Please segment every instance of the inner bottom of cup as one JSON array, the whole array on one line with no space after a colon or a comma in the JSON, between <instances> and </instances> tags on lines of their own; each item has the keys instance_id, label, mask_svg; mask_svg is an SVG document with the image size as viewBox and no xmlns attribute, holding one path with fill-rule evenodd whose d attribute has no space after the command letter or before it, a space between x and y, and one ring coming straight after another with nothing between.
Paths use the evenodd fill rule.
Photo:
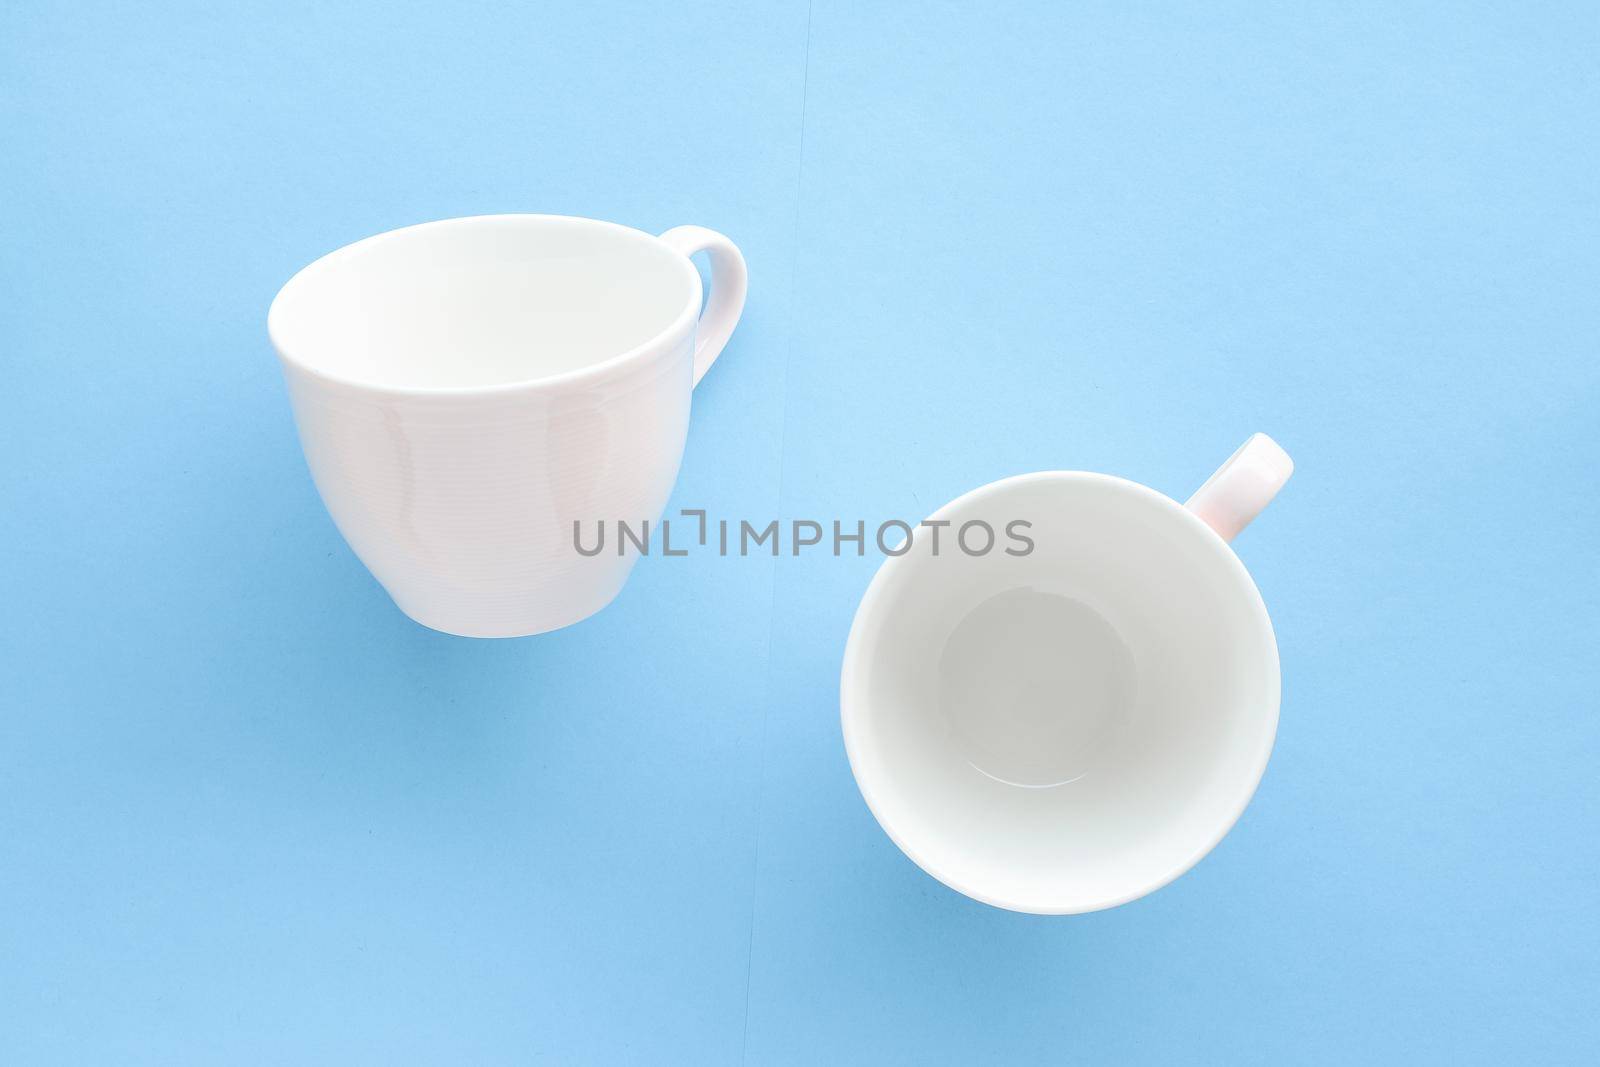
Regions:
<instances>
[{"instance_id":1,"label":"inner bottom of cup","mask_svg":"<svg viewBox=\"0 0 1600 1067\"><path fill-rule=\"evenodd\" d=\"M1116 628L1095 608L1071 596L1024 586L985 597L959 620L945 642L939 660L938 706L955 743L971 767L1000 783L1027 788L1050 788L1072 783L1088 773L1119 726L1127 722L1137 691L1137 673L1132 654Z\"/></svg>"},{"instance_id":2,"label":"inner bottom of cup","mask_svg":"<svg viewBox=\"0 0 1600 1067\"><path fill-rule=\"evenodd\" d=\"M979 519L1000 530L1016 519L1028 520L1035 550L1025 556L934 554L923 545L887 562L858 613L847 656L842 698L847 749L863 794L890 836L928 872L971 896L1015 910L1070 913L1110 906L1149 892L1191 866L1228 830L1255 789L1271 746L1277 719L1277 656L1269 622L1250 578L1225 544L1177 504L1143 487L1097 475L1055 473L1012 480L965 497L937 513L956 527Z\"/></svg>"}]
</instances>

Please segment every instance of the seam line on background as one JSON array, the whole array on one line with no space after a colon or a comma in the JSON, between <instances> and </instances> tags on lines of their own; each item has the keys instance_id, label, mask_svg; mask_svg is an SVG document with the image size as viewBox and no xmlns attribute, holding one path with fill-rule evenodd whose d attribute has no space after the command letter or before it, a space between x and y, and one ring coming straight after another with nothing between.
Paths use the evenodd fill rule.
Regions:
<instances>
[{"instance_id":1,"label":"seam line on background","mask_svg":"<svg viewBox=\"0 0 1600 1067\"><path fill-rule=\"evenodd\" d=\"M798 331L799 318L797 311L801 239L800 228L811 43L814 0L808 0L805 34L791 246L791 268L788 316L789 335L781 374L777 514L784 515L789 399L789 372ZM762 694L761 721L757 738L757 771L754 838L752 847L750 899L744 1006L739 1063L747 1063L757 903L759 895L759 863L764 810L768 725L773 697L773 653L777 620L776 611L780 559L774 562L771 574L765 677Z\"/></svg>"}]
</instances>

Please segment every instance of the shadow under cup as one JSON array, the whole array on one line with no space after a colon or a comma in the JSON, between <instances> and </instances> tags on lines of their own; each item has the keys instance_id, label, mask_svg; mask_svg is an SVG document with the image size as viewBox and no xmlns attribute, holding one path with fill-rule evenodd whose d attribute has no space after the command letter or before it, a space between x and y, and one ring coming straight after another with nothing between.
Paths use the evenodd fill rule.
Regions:
<instances>
[{"instance_id":1,"label":"shadow under cup","mask_svg":"<svg viewBox=\"0 0 1600 1067\"><path fill-rule=\"evenodd\" d=\"M961 497L934 517L951 521L936 556L925 531L919 529L907 554L887 561L864 599L847 650L841 697L847 751L863 796L890 837L928 873L971 897L1014 910L1047 913L1083 912L1120 904L1160 887L1195 864L1231 828L1257 786L1275 738L1279 693L1278 659L1270 622L1250 576L1225 542L1186 508L1148 488L1104 475L1053 471L1008 479ZM1003 533L993 551L974 557L957 548L952 534L976 519ZM1025 555L1008 555L1003 530L1020 518L1035 547Z\"/></svg>"}]
</instances>

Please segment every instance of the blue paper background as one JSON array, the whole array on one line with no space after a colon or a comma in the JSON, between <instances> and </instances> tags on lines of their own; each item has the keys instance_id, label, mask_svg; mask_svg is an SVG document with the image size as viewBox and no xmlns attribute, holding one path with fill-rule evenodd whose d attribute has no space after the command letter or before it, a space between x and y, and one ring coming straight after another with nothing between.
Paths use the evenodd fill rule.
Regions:
<instances>
[{"instance_id":1,"label":"blue paper background","mask_svg":"<svg viewBox=\"0 0 1600 1067\"><path fill-rule=\"evenodd\" d=\"M0 341L8 400L0 436L0 1063L1592 1062L1600 1042L1600 655L1600 432L1599 19L1588 5L978 5L46 4L24 0L0 10ZM301 264L353 238L426 218L516 209L586 214L653 229L695 222L733 235L752 264L752 297L737 337L702 388L675 504L733 517L917 518L982 481L1042 467L1107 470L1184 496L1251 430L1274 433L1300 465L1291 487L1238 545L1275 617L1286 677L1278 749L1254 805L1210 859L1156 896L1092 917L1022 917L966 901L923 875L880 833L852 784L837 731L837 672L846 629L875 558L649 559L614 606L578 628L523 642L453 640L405 621L340 541L307 478L263 322L271 294Z\"/></svg>"}]
</instances>

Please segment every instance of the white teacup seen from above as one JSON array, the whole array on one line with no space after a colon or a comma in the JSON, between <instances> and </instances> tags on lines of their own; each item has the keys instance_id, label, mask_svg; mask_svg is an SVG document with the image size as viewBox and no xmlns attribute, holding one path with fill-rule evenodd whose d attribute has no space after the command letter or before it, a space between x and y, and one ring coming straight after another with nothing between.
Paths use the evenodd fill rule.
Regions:
<instances>
[{"instance_id":1,"label":"white teacup seen from above","mask_svg":"<svg viewBox=\"0 0 1600 1067\"><path fill-rule=\"evenodd\" d=\"M573 523L623 519L655 522L670 495L684 451L693 388L718 356L740 317L747 288L745 260L727 237L699 227L679 227L657 236L611 223L562 216L515 214L449 219L384 233L329 253L294 276L276 297L268 314L269 333L281 360L306 460L327 509L346 541L405 613L427 627L462 636L507 637L541 633L575 623L608 605L622 587L638 555L576 552ZM689 256L709 253L711 292L702 309L702 281Z\"/></svg>"},{"instance_id":2,"label":"white teacup seen from above","mask_svg":"<svg viewBox=\"0 0 1600 1067\"><path fill-rule=\"evenodd\" d=\"M865 801L889 837L926 872L962 894L1004 909L1045 914L1081 913L1116 906L1152 892L1186 872L1218 843L1242 813L1261 779L1273 745L1279 711L1279 660L1272 626L1254 581L1228 544L1286 483L1294 465L1275 441L1257 433L1183 505L1146 486L1103 474L1055 471L1016 476L974 490L934 513L950 525L940 553L924 535L884 562L860 604L847 643L841 682L842 727L849 762ZM968 555L949 544L964 525L981 521L999 532L1021 519L1033 548Z\"/></svg>"}]
</instances>

